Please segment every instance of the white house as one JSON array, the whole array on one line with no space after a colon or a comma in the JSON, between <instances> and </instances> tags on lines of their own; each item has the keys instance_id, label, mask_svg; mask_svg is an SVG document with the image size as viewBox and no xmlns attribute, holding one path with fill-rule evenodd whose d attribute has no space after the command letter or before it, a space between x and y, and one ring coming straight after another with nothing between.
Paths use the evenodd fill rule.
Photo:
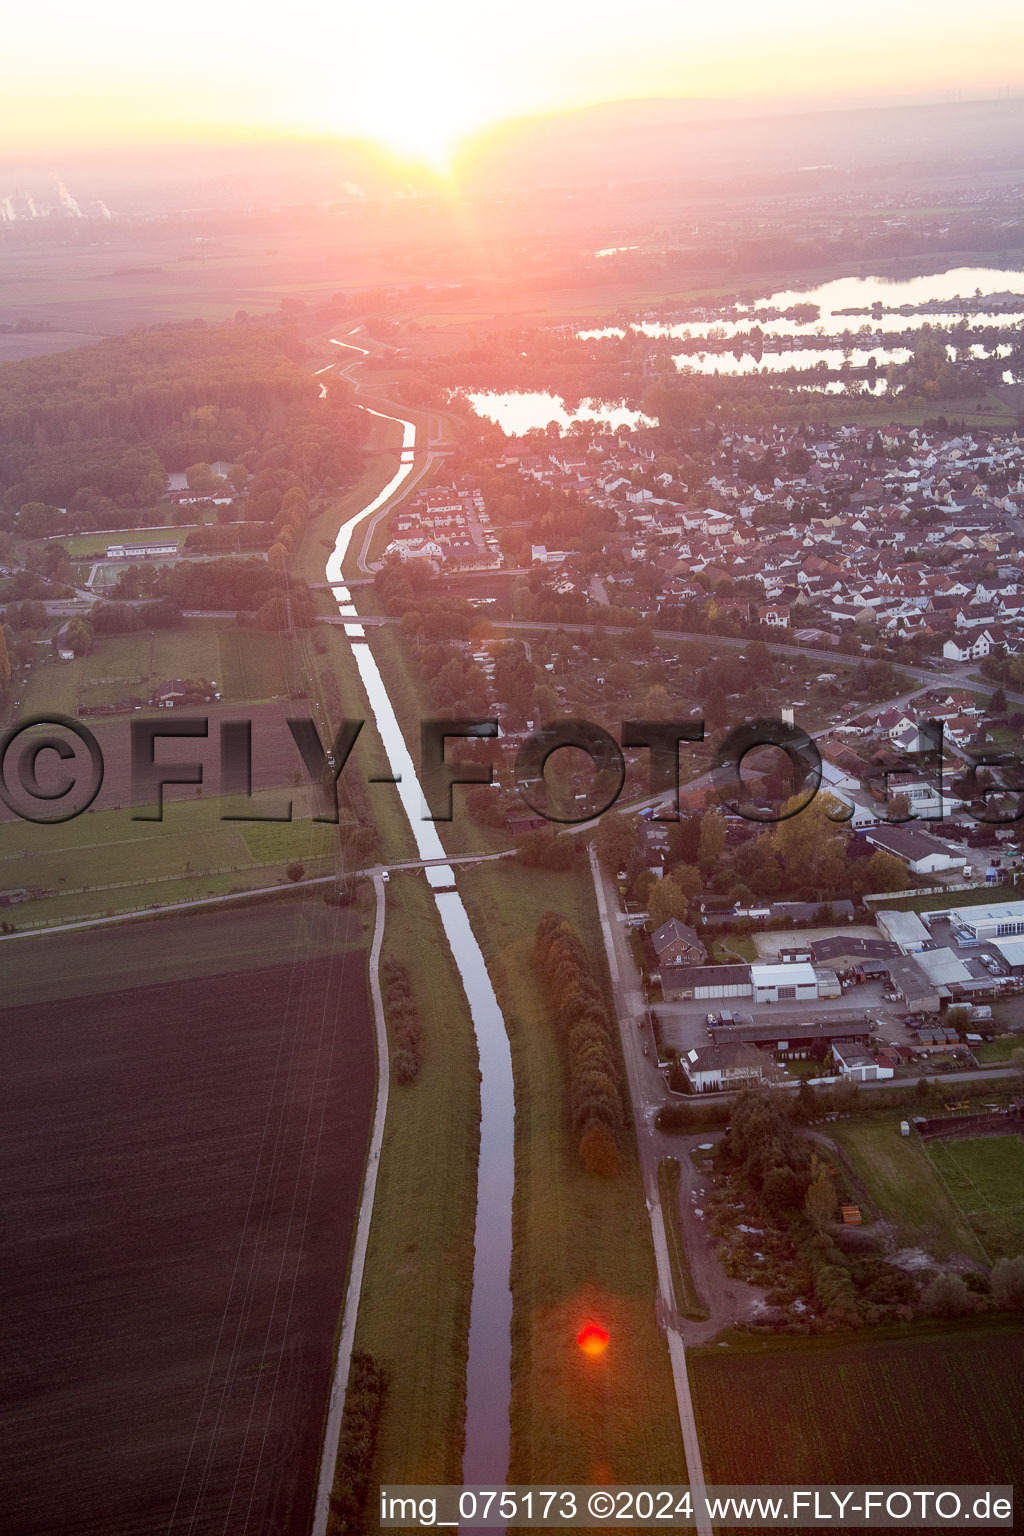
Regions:
<instances>
[{"instance_id":1,"label":"white house","mask_svg":"<svg viewBox=\"0 0 1024 1536\"><path fill-rule=\"evenodd\" d=\"M770 1059L755 1046L742 1041L723 1041L717 1044L692 1048L679 1059L691 1086L698 1092L737 1090L746 1084L763 1080L770 1070Z\"/></svg>"}]
</instances>

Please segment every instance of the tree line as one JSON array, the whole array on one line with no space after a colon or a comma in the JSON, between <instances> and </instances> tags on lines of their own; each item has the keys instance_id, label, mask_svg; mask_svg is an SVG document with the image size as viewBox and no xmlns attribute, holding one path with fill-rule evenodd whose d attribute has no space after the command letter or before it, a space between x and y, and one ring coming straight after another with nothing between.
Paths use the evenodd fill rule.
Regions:
<instances>
[{"instance_id":1,"label":"tree line","mask_svg":"<svg viewBox=\"0 0 1024 1536\"><path fill-rule=\"evenodd\" d=\"M534 956L560 1032L568 1074L571 1125L581 1163L589 1173L613 1178L620 1170L619 1138L625 1126L619 1047L600 988L594 979L594 964L577 932L562 914L549 910L542 915L535 931Z\"/></svg>"}]
</instances>

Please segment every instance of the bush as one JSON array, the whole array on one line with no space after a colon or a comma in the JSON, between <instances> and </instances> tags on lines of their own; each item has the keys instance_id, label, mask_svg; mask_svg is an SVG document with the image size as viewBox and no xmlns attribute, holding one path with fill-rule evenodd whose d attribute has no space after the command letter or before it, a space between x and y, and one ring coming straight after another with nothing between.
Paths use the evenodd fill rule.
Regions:
<instances>
[{"instance_id":1,"label":"bush","mask_svg":"<svg viewBox=\"0 0 1024 1536\"><path fill-rule=\"evenodd\" d=\"M354 1352L351 1360L333 1489L331 1494L327 1536L361 1536L377 1526L369 1517L368 1502L371 1474L388 1382L384 1368L367 1352Z\"/></svg>"},{"instance_id":2,"label":"bush","mask_svg":"<svg viewBox=\"0 0 1024 1536\"><path fill-rule=\"evenodd\" d=\"M961 1277L950 1273L938 1274L925 1288L921 1297L922 1310L929 1315L945 1318L965 1316L975 1311L977 1307L976 1300Z\"/></svg>"},{"instance_id":3,"label":"bush","mask_svg":"<svg viewBox=\"0 0 1024 1536\"><path fill-rule=\"evenodd\" d=\"M399 961L387 959L381 962L380 972L385 1010L392 1042L392 1069L396 1082L405 1087L417 1079L422 1064L422 1052L421 1048L422 1022L413 994L408 971Z\"/></svg>"},{"instance_id":4,"label":"bush","mask_svg":"<svg viewBox=\"0 0 1024 1536\"><path fill-rule=\"evenodd\" d=\"M1003 1258L996 1263L992 1271L991 1282L992 1294L997 1306L1006 1310L1016 1310L1024 1308L1024 1257Z\"/></svg>"}]
</instances>

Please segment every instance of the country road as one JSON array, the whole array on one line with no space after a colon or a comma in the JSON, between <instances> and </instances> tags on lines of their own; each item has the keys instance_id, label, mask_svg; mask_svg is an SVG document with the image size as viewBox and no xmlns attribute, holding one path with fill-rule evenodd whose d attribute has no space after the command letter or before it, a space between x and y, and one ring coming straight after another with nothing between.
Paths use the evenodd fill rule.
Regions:
<instances>
[{"instance_id":1,"label":"country road","mask_svg":"<svg viewBox=\"0 0 1024 1536\"><path fill-rule=\"evenodd\" d=\"M918 683L915 692L927 689L965 690L990 695L996 685L970 681L977 664L968 662L957 668L941 670L912 666L897 660L893 663L898 670ZM560 622L509 619L488 615L487 625L496 630L516 632L559 632L571 635L586 635L598 632L608 636L631 633L626 627L603 624L599 621L585 622ZM745 649L755 642L748 638L665 629L652 629L651 634L659 641L698 643L734 649ZM795 658L809 658L843 666L855 666L861 659L830 650L783 644L767 638L763 643L772 654ZM401 623L395 616L362 614L359 621L367 625L382 625ZM1007 702L1024 705L1024 694L1005 690ZM338 623L344 621L330 617L321 622Z\"/></svg>"},{"instance_id":2,"label":"country road","mask_svg":"<svg viewBox=\"0 0 1024 1536\"><path fill-rule=\"evenodd\" d=\"M684 1343L674 1294L665 1219L660 1202L658 1179L658 1152L653 1139L653 1106L650 1099L651 1073L660 1078L655 1062L644 1056L646 1003L622 930L610 908L605 878L592 844L588 853L613 990L615 1011L620 1031L645 1196L650 1219L657 1277L656 1314L668 1345L682 1439L686 1459L687 1479L695 1501L695 1527L699 1536L712 1536L712 1525L697 1510L702 1508L706 1484L698 1433L686 1365Z\"/></svg>"},{"instance_id":3,"label":"country road","mask_svg":"<svg viewBox=\"0 0 1024 1536\"><path fill-rule=\"evenodd\" d=\"M386 910L386 887L379 869L373 879L376 902L374 930L368 962L368 975L373 1008L377 1064L377 1094L374 1118L367 1150L362 1195L349 1260L345 1299L325 1426L311 1536L326 1536L354 1338L388 1104L390 1069L386 1023L379 974Z\"/></svg>"}]
</instances>

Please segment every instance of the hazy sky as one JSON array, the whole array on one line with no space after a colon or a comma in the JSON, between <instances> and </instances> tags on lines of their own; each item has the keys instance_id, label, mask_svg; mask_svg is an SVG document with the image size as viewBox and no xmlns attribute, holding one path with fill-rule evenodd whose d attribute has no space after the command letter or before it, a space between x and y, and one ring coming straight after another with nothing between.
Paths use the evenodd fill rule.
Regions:
<instances>
[{"instance_id":1,"label":"hazy sky","mask_svg":"<svg viewBox=\"0 0 1024 1536\"><path fill-rule=\"evenodd\" d=\"M55 0L31 5L22 0L5 14L0 105L0 147L14 153L220 132L360 135L436 159L460 134L501 118L619 98L662 96L721 97L969 91L1024 87L1024 7L1016 0L864 0L842 9L824 0L636 0L508 0L379 0L354 6L345 0L299 0L271 5L265 0L179 0L155 9L136 0Z\"/></svg>"}]
</instances>

